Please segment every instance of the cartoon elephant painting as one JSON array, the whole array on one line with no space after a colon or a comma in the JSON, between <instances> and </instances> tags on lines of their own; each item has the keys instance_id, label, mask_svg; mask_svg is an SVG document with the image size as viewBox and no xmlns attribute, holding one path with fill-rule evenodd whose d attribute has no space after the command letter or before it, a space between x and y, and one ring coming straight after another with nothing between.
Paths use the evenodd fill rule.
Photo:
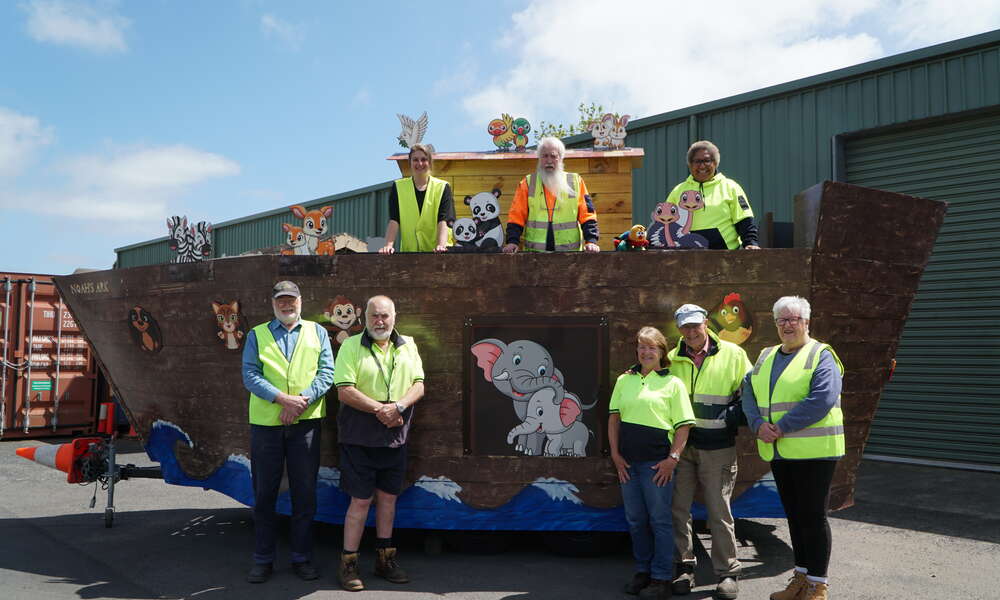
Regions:
<instances>
[{"instance_id":1,"label":"cartoon elephant painting","mask_svg":"<svg viewBox=\"0 0 1000 600\"><path fill-rule=\"evenodd\" d=\"M581 406L575 398L565 397L561 399L557 389L553 387L547 387L534 392L526 405L526 414L522 423L512 429L508 434L507 441L511 444L516 436L534 433L544 435L546 440L543 450L544 456L572 456L581 457L586 456L586 448L591 432L579 419L582 413Z\"/></svg>"},{"instance_id":2,"label":"cartoon elephant painting","mask_svg":"<svg viewBox=\"0 0 1000 600\"><path fill-rule=\"evenodd\" d=\"M593 407L596 403L584 406L577 396L565 391L565 381L563 375L555 366L551 355L545 347L531 340L517 340L507 344L498 339L488 338L479 341L472 345L471 352L476 356L477 364L483 371L486 381L493 383L496 389L513 400L513 408L518 419L523 423L527 416L528 405L534 394L543 389L553 390L552 403L558 408L565 398L577 406L575 420L582 420L582 411ZM510 437L508 443L513 443L515 451L530 455L541 455L545 449L546 433L537 430L537 425L535 430L527 430Z\"/></svg>"}]
</instances>

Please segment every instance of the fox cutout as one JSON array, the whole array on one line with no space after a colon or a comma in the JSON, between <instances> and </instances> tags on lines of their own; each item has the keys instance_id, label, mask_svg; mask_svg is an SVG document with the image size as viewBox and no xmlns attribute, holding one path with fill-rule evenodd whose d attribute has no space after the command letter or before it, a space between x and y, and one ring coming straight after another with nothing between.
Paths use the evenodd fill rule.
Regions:
<instances>
[{"instance_id":1,"label":"fox cutout","mask_svg":"<svg viewBox=\"0 0 1000 600\"><path fill-rule=\"evenodd\" d=\"M286 242L291 248L281 250L281 254L286 255L309 255L310 253L307 243L308 243L303 228L294 226L283 222L282 227L287 234Z\"/></svg>"},{"instance_id":2,"label":"fox cutout","mask_svg":"<svg viewBox=\"0 0 1000 600\"><path fill-rule=\"evenodd\" d=\"M306 240L308 251L304 254L320 254L318 247L321 242L320 238L329 231L327 219L332 216L333 206L325 206L317 210L306 211L305 207L301 205L295 205L290 208L294 215L303 220L302 230ZM327 254L333 254L332 250ZM324 249L328 247L324 245Z\"/></svg>"},{"instance_id":3,"label":"fox cutout","mask_svg":"<svg viewBox=\"0 0 1000 600\"><path fill-rule=\"evenodd\" d=\"M229 303L222 303L212 302L213 311L216 316L217 324L219 328L217 335L228 350L239 350L244 334L240 328L239 302L235 300Z\"/></svg>"}]
</instances>

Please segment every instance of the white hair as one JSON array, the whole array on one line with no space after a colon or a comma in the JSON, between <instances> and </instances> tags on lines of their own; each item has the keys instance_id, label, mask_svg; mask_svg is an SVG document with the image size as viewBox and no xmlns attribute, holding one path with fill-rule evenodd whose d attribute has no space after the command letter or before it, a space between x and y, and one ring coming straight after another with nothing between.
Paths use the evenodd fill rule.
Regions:
<instances>
[{"instance_id":1,"label":"white hair","mask_svg":"<svg viewBox=\"0 0 1000 600\"><path fill-rule=\"evenodd\" d=\"M797 296L785 296L778 299L775 303L772 310L775 319L779 318L779 314L783 309L798 314L803 320L810 320L811 308L809 302L804 298Z\"/></svg>"},{"instance_id":2,"label":"white hair","mask_svg":"<svg viewBox=\"0 0 1000 600\"><path fill-rule=\"evenodd\" d=\"M559 155L560 159L564 158L566 150L565 145L560 138L549 136L547 136L540 139L537 148L537 153L541 155L543 148L550 147L556 150Z\"/></svg>"},{"instance_id":3,"label":"white hair","mask_svg":"<svg viewBox=\"0 0 1000 600\"><path fill-rule=\"evenodd\" d=\"M368 299L365 310L366 315L370 310L371 306L378 301L383 301L388 302L392 314L396 313L395 305L393 300L387 296L383 295L377 295Z\"/></svg>"}]
</instances>

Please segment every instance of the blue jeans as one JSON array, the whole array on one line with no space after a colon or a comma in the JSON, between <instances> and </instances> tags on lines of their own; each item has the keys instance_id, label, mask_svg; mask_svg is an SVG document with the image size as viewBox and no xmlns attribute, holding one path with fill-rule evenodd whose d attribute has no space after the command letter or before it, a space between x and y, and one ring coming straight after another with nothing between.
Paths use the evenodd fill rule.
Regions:
<instances>
[{"instance_id":1,"label":"blue jeans","mask_svg":"<svg viewBox=\"0 0 1000 600\"><path fill-rule=\"evenodd\" d=\"M251 462L252 478L255 494L254 518L255 524L255 549L253 557L255 563L272 563L275 557L276 519L275 507L283 472L287 470L292 509L290 528L291 559L293 563L312 560L312 524L316 509L316 489L320 455L321 430L322 418L304 420L289 426L271 426L251 425Z\"/></svg>"},{"instance_id":2,"label":"blue jeans","mask_svg":"<svg viewBox=\"0 0 1000 600\"><path fill-rule=\"evenodd\" d=\"M633 553L636 563L635 572L651 573L651 578L670 581L672 577L674 547L672 521L672 509L673 479L661 487L654 484L653 475L657 472L650 468L659 461L631 462L628 469L629 481L621 485L625 514L631 537Z\"/></svg>"}]
</instances>

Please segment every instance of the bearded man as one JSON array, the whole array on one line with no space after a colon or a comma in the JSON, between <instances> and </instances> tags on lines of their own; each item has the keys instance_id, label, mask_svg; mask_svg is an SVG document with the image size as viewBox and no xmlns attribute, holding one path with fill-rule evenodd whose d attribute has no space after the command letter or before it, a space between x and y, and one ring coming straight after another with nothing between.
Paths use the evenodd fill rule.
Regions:
<instances>
[{"instance_id":1,"label":"bearded man","mask_svg":"<svg viewBox=\"0 0 1000 600\"><path fill-rule=\"evenodd\" d=\"M341 405L337 416L339 451L340 489L351 497L344 523L344 542L338 576L341 586L348 591L364 590L359 567L359 548L370 509L375 503L376 549L375 574L393 583L406 583L410 578L397 562L397 550L392 540L396 501L405 484L407 453L406 442L416 403L423 397L424 391L422 362L413 338L399 334L395 328L396 311L393 300L381 294L368 300L365 312L366 327L362 333L348 338L340 348L335 383Z\"/></svg>"},{"instance_id":2,"label":"bearded man","mask_svg":"<svg viewBox=\"0 0 1000 600\"><path fill-rule=\"evenodd\" d=\"M527 175L518 185L508 216L506 244L502 252L513 253L517 251L523 234L525 251L577 251L598 252L599 227L593 203L582 178L576 173L568 173L564 171L565 146L559 138L545 137L540 140L538 147L538 164L536 173Z\"/></svg>"},{"instance_id":3,"label":"bearded man","mask_svg":"<svg viewBox=\"0 0 1000 600\"><path fill-rule=\"evenodd\" d=\"M271 289L274 319L256 326L247 336L242 359L243 384L250 393L249 414L251 441L251 469L254 494L255 550L253 556L254 564L247 577L249 583L262 583L270 579L275 553L276 523L275 508L283 473L287 472L292 509L290 536L292 570L300 579L313 580L320 576L312 562L312 523L316 508L316 484L320 458L321 426L325 413L325 394L334 382L334 362L328 335L323 325L301 319L302 301L299 287L291 281L280 281Z\"/></svg>"}]
</instances>

